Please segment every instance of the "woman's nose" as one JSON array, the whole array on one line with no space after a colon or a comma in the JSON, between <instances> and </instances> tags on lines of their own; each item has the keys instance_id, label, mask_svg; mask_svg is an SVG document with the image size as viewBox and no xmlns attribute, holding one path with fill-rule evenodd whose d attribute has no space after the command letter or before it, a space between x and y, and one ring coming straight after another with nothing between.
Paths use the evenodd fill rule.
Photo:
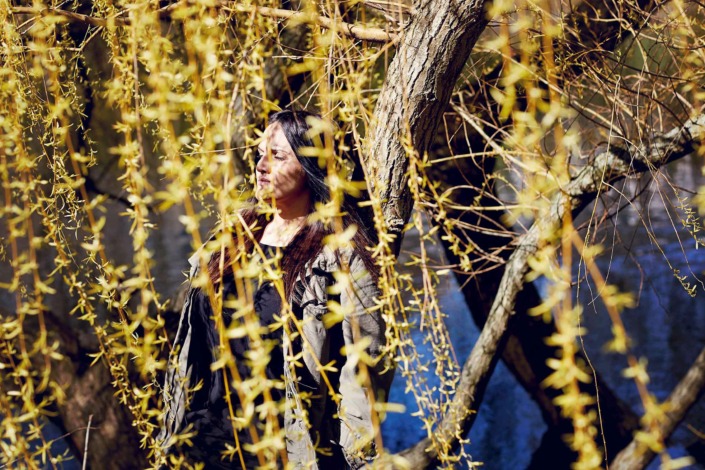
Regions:
<instances>
[{"instance_id":1,"label":"woman's nose","mask_svg":"<svg viewBox=\"0 0 705 470\"><path fill-rule=\"evenodd\" d=\"M258 160L256 166L256 170L261 173L267 173L269 170L269 157L265 154L261 154L258 156Z\"/></svg>"}]
</instances>

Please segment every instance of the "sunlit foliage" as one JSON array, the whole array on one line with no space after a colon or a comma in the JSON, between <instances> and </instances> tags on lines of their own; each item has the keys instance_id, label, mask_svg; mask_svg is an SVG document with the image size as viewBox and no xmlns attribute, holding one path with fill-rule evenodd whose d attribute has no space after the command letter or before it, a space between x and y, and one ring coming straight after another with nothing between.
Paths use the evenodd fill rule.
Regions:
<instances>
[{"instance_id":1,"label":"sunlit foliage","mask_svg":"<svg viewBox=\"0 0 705 470\"><path fill-rule=\"evenodd\" d=\"M269 114L284 105L319 111L328 121L314 124L324 149L313 155L327 171L333 201L315 212L337 232L326 241L333 249L344 247L353 235L340 224L341 199L368 190L378 244L371 248L381 271L379 303L388 324L388 354L418 407L417 415L445 466L474 464L465 446L457 450L434 433L457 393L464 358L455 358L436 287L452 270L435 266L428 246L441 242L459 261L451 269L474 275L503 266L503 253L483 253L457 214L507 213L493 232L508 239L501 252L514 249L512 241L534 223L540 224L556 210L552 203L575 174L610 146L631 151L650 147L647 142L701 113L703 58L702 6L677 0L659 7L620 1L608 15L619 42L592 42L585 24L570 16L571 2L531 1L490 1L487 14L493 18L455 87L440 145L450 156L438 158L413 148L410 130L399 136L408 154L408 193L416 209L408 226L419 232L419 245L403 275L396 267L395 241L384 220L377 184L385 182L383 172L373 174L359 156L372 127L386 124L373 119L374 108L395 43L414 8L396 4L385 15L358 2L304 1L293 18L279 4L206 0L165 3L134 0L78 2L0 0L0 176L2 183L0 246L1 271L0 352L1 464L20 467L58 467L65 456L52 454L43 430L47 418L68 400L58 367L69 358L52 326L63 325L70 335L91 335L93 367L108 367L115 395L129 413L152 465L164 461L155 439L161 407L161 388L173 331L167 331L167 316L178 315L178 300L157 287L160 273L152 242L166 214L177 217L203 267L211 254L226 245L237 246L253 233L239 221L239 211L250 204L254 149ZM575 468L595 468L603 464L598 415L579 383L593 380L591 368L577 359L583 308L574 297L576 279L594 285L607 309L615 337L605 346L626 359L624 375L639 387L646 429L636 439L663 456L664 467L675 468L683 462L669 460L658 426L668 407L649 393L646 361L634 355L620 314L634 305L634 295L607 283L595 262L601 250L596 236L603 214L616 211L612 203L594 204L586 229L577 230L569 209L560 224L540 225L539 245L526 282L541 278L547 287L545 302L531 313L556 322L556 333L545 341L560 348L560 357L547 358L554 372L543 384L563 391L557 403L574 426L569 440L578 457ZM263 464L286 450L277 419L283 404L271 403L271 388L278 386L263 375L271 344L261 340L259 324L251 314L251 292L244 293L232 306L244 321L229 327L216 320L220 338L249 337L253 377L239 377L226 340L214 367L228 371L243 408L235 421L256 435L254 447ZM659 184L659 193L682 219L683 235L705 248L699 209L705 208L705 198L690 199L655 167L646 169ZM451 187L432 170L448 163L485 170L474 200L457 201ZM245 253L235 262L239 279L270 278L283 293L279 265ZM704 289L697 272L678 272L664 252L664 264L692 296ZM302 328L288 307L282 313L282 327L293 336ZM208 290L217 313L224 305L203 274L192 281ZM327 323L340 322L346 313L332 303ZM379 465L403 464L403 458L385 455ZM392 403L379 412L412 412ZM368 363L361 343L358 350L346 352ZM419 353L419 341L430 344L431 357ZM337 279L339 290L351 282L343 272ZM456 149L459 140L469 141L469 154ZM437 375L439 384L427 384L425 371ZM228 458L238 461L240 449L231 449ZM367 185L354 181L353 174L366 176ZM251 425L255 416L266 425L261 429Z\"/></svg>"}]
</instances>

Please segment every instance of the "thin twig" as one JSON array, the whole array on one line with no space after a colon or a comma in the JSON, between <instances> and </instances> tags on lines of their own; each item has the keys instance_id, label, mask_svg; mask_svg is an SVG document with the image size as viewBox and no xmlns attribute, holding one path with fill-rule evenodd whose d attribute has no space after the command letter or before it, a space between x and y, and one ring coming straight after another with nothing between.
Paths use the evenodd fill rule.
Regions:
<instances>
[{"instance_id":1,"label":"thin twig","mask_svg":"<svg viewBox=\"0 0 705 470\"><path fill-rule=\"evenodd\" d=\"M30 14L43 16L50 13L62 16L72 21L86 23L93 26L104 27L108 25L108 20L104 18L100 18L55 8L48 8L40 9L32 7L12 7L10 11L13 14ZM124 25L130 23L124 19L114 18L115 24Z\"/></svg>"},{"instance_id":2,"label":"thin twig","mask_svg":"<svg viewBox=\"0 0 705 470\"><path fill-rule=\"evenodd\" d=\"M86 470L87 462L87 457L89 438L89 434L90 432L93 415L89 415L89 416L85 439L84 450L83 462L82 466L82 470Z\"/></svg>"},{"instance_id":3,"label":"thin twig","mask_svg":"<svg viewBox=\"0 0 705 470\"><path fill-rule=\"evenodd\" d=\"M337 21L325 16L290 10L265 7L250 7L229 2L220 2L219 7L227 11L250 12L254 9L258 13L266 17L277 18L298 23L316 24L324 28L334 30L345 36L374 43L385 43L397 41L398 36L383 29L367 27L361 25ZM95 26L104 27L108 25L109 21L113 21L117 25L130 25L130 20L126 18L120 18L114 17L110 19L95 17L55 8L48 8L40 9L32 7L11 7L11 14L22 14L45 15L50 13L62 16L72 21L81 22ZM170 17L172 12L183 4L175 3L157 11L161 17Z\"/></svg>"}]
</instances>

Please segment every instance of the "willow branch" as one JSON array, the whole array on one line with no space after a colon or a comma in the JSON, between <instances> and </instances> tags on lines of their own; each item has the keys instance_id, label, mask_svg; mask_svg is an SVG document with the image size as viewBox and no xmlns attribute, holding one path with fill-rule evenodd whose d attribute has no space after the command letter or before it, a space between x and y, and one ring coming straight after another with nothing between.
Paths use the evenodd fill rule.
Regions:
<instances>
[{"instance_id":1,"label":"willow branch","mask_svg":"<svg viewBox=\"0 0 705 470\"><path fill-rule=\"evenodd\" d=\"M355 24L337 21L325 16L290 10L265 7L250 7L229 2L223 2L218 5L226 11L248 12L255 11L263 16L281 19L298 23L316 24L324 28L333 30L345 36L374 43L385 43L397 41L397 35L379 28L373 28ZM52 14L62 16L71 21L85 23L93 26L106 27L111 20L117 25L129 25L130 21L126 18L116 17L109 19L91 16L60 9L52 8L39 9L32 7L12 7L10 11L14 14L47 15ZM157 11L161 17L170 17L171 13L181 5L181 3L175 3Z\"/></svg>"},{"instance_id":2,"label":"willow branch","mask_svg":"<svg viewBox=\"0 0 705 470\"><path fill-rule=\"evenodd\" d=\"M299 23L316 24L326 29L333 30L349 37L370 42L379 43L395 42L397 39L397 35L379 28L372 28L356 24L342 22L334 20L326 16L311 14L304 12L282 9L266 7L254 7L257 12L263 16L282 19ZM223 4L225 9L241 12L247 12L252 11L253 7L250 7L237 4L228 4Z\"/></svg>"},{"instance_id":3,"label":"willow branch","mask_svg":"<svg viewBox=\"0 0 705 470\"><path fill-rule=\"evenodd\" d=\"M687 412L703 393L705 389L705 348L704 348L686 374L674 389L667 401L669 406L665 422L659 424L661 434L665 440L672 434L676 427L684 418ZM655 456L654 452L635 439L617 455L610 468L614 470L633 470L645 468Z\"/></svg>"},{"instance_id":4,"label":"willow branch","mask_svg":"<svg viewBox=\"0 0 705 470\"><path fill-rule=\"evenodd\" d=\"M508 334L507 328L510 317L514 313L516 299L523 286L525 276L529 269L528 260L538 249L542 234L555 230L569 210L574 213L578 212L594 199L600 190L629 175L654 169L692 153L705 134L705 113L666 134L652 136L648 144L626 148L612 147L598 154L591 163L582 168L562 190L553 197L548 213L533 224L529 230L518 238L515 250L509 258L487 321L462 370L456 394L448 412L433 433L433 438L427 438L399 454L410 462L412 468L427 468L439 457L452 453L472 427L476 413L472 411L478 407L499 356L498 351ZM458 107L457 112L466 120L473 120L472 116Z\"/></svg>"},{"instance_id":5,"label":"willow branch","mask_svg":"<svg viewBox=\"0 0 705 470\"><path fill-rule=\"evenodd\" d=\"M108 25L109 20L102 18L81 14L65 10L53 8L48 8L40 9L32 7L12 7L9 11L13 14L26 14L38 16L44 16L48 14L54 14L65 18L74 22L80 22L99 27L104 27ZM119 25L125 25L130 22L122 18L114 17L112 20Z\"/></svg>"}]
</instances>

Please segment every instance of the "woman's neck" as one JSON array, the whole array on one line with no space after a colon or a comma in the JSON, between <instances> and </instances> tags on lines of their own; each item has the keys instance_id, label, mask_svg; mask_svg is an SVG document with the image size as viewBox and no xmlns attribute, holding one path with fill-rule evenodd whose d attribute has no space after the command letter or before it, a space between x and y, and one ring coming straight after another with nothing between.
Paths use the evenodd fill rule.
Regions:
<instances>
[{"instance_id":1,"label":"woman's neck","mask_svg":"<svg viewBox=\"0 0 705 470\"><path fill-rule=\"evenodd\" d=\"M275 246L287 246L297 233L303 227L310 212L311 204L310 196L307 191L306 193L290 200L286 201L277 201L276 213L272 219L265 227L260 243Z\"/></svg>"},{"instance_id":2,"label":"woman's neck","mask_svg":"<svg viewBox=\"0 0 705 470\"><path fill-rule=\"evenodd\" d=\"M272 246L287 246L299 231L305 224L308 216L308 212L294 216L290 212L284 215L279 211L265 227L260 243Z\"/></svg>"}]
</instances>

